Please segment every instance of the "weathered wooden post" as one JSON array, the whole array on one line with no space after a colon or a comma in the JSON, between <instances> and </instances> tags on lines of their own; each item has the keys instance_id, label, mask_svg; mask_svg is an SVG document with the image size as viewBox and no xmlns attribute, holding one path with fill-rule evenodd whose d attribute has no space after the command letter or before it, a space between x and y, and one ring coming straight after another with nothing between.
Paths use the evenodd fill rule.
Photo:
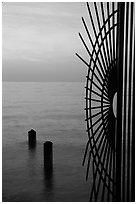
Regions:
<instances>
[{"instance_id":1,"label":"weathered wooden post","mask_svg":"<svg viewBox=\"0 0 137 204\"><path fill-rule=\"evenodd\" d=\"M48 169L49 171L49 169L52 170L53 166L53 143L50 141L46 141L44 144L44 168Z\"/></svg>"},{"instance_id":2,"label":"weathered wooden post","mask_svg":"<svg viewBox=\"0 0 137 204\"><path fill-rule=\"evenodd\" d=\"M29 131L28 132L28 142L30 146L35 146L36 144L36 131L32 129Z\"/></svg>"}]
</instances>

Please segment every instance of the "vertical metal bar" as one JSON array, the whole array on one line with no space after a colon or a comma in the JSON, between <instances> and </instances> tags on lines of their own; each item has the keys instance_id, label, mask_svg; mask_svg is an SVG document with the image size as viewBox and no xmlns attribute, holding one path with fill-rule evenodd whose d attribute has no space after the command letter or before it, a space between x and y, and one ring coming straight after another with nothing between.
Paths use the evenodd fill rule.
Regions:
<instances>
[{"instance_id":1,"label":"vertical metal bar","mask_svg":"<svg viewBox=\"0 0 137 204\"><path fill-rule=\"evenodd\" d=\"M123 177L122 182L123 180L122 189L122 201L125 201L125 196L127 196L127 192L125 195L125 187L126 187L125 183L126 175L126 170L130 167L126 166L126 153L127 135L126 129L127 125L126 126L127 122L127 79L128 63L128 31L129 27L128 29L129 24L128 20L129 14L129 1L126 5L126 15L125 19L126 21L126 25L125 42L125 50L122 51L125 51L125 64L124 71L125 69L124 82L124 86L123 84L124 92L124 108L123 125L123 160L122 177Z\"/></svg>"},{"instance_id":2,"label":"vertical metal bar","mask_svg":"<svg viewBox=\"0 0 137 204\"><path fill-rule=\"evenodd\" d=\"M131 16L130 21L130 40L129 57L129 78L128 82L129 80L128 95L128 141L127 139L128 149L127 153L128 157L127 162L127 168L128 166L127 171L127 201L130 201L131 187L131 181L130 174L131 166L130 159L131 151L130 146L131 148L131 142L130 142L132 138L130 137L132 136L131 133L131 128L130 130L131 124L131 99L132 101L131 94L131 86L132 80L131 82L132 76L132 66L133 68L132 59L132 51L133 43L132 45L133 41L133 3L131 3L130 16Z\"/></svg>"},{"instance_id":3,"label":"vertical metal bar","mask_svg":"<svg viewBox=\"0 0 137 204\"><path fill-rule=\"evenodd\" d=\"M116 168L115 170L116 166L116 151L115 153L116 145L116 134L117 134L115 131L114 140L114 148L113 152L114 150L113 157L113 181L114 179L113 186L113 198L112 198L114 202L115 200L115 184L114 184L116 180L116 176L115 174ZM115 42L116 44L115 35L115 27L113 30L113 59L117 58L116 57L116 49L115 51L116 47ZM117 119L116 117L115 124L115 129L117 132ZM112 11L114 14L114 1L112 4ZM115 23L115 15L113 15L113 27ZM114 69L115 67L115 59L114 61Z\"/></svg>"},{"instance_id":4,"label":"vertical metal bar","mask_svg":"<svg viewBox=\"0 0 137 204\"><path fill-rule=\"evenodd\" d=\"M131 165L132 169L131 176L132 190L131 195L132 193L131 197L131 201L134 202L135 200L135 30L133 31L134 33L134 41L133 39L134 45L133 43L134 48L133 53L134 51L133 55L134 53L133 58L133 78L132 76L133 80L133 91L132 106L132 156Z\"/></svg>"},{"instance_id":5,"label":"vertical metal bar","mask_svg":"<svg viewBox=\"0 0 137 204\"><path fill-rule=\"evenodd\" d=\"M118 19L117 38L117 129L116 148L116 199L117 201L121 201L121 152L122 134L122 100L123 82L123 56L124 38L124 17L125 3L123 2L119 2L118 5Z\"/></svg>"},{"instance_id":6,"label":"vertical metal bar","mask_svg":"<svg viewBox=\"0 0 137 204\"><path fill-rule=\"evenodd\" d=\"M116 184L116 173L115 175L116 171L116 138L117 132L115 132L115 140L114 141L115 145L114 143L113 157L113 184L112 188L113 194L113 199L112 197L113 200L111 201L115 201L116 197L115 199L116 192L116 188L114 187L116 187L115 182ZM117 130L117 119L115 122L115 130Z\"/></svg>"}]
</instances>

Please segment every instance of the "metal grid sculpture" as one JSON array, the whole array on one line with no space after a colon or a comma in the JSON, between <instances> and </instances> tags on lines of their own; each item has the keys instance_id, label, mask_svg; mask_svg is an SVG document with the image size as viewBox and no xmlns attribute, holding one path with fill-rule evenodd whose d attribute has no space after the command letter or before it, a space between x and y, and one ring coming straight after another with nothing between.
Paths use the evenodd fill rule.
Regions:
<instances>
[{"instance_id":1,"label":"metal grid sculpture","mask_svg":"<svg viewBox=\"0 0 137 204\"><path fill-rule=\"evenodd\" d=\"M88 12L94 36L91 36L90 31L83 17L82 20L87 36L92 47L91 50L80 33L79 34L80 38L89 56L89 63L78 54L76 54L84 63L88 68L86 84L86 109L85 107L88 139L85 151L83 162L83 166L87 160L87 166L86 179L88 179L90 165L92 165L92 178L93 178L90 201L118 201L125 200L122 196L121 190L123 185L125 185L125 178L123 179L123 183L121 183L121 171L124 171L125 166L124 160L121 166L121 157L126 153L122 141L126 137L118 136L119 133L124 135L121 128L125 121L125 116L122 116L122 103L126 101L123 97L122 99L123 87L127 84L126 80L123 86L123 81L119 77L123 78L123 64L123 52L125 53L132 49L134 43L132 42L129 50L125 52L126 40L124 43L124 38L129 38L124 35L125 29L128 29L128 25L124 27L125 22L129 17L129 2L126 6L126 16L125 13L125 3L111 3L94 3L94 13L92 12L89 4L87 3ZM132 38L133 32L133 3L130 4L130 12L131 18L126 21L131 21L130 24L130 38ZM129 82L130 96L131 94L131 86L134 87L131 73L129 73ZM124 77L127 78L126 73L127 71L124 71ZM130 145L128 144L129 148L128 152L130 155ZM132 191L128 187L127 183L127 190ZM117 128L117 117L119 122ZM132 59L130 63L133 67ZM119 112L115 111L116 107ZM129 170L127 175L130 176ZM117 108L116 102L119 104ZM127 109L125 103L125 111ZM124 129L126 129L126 125L124 125ZM129 31L126 31L127 36ZM129 113L130 115L131 110L130 108ZM132 143L134 142L132 137ZM124 154L121 154L122 150ZM125 69L127 70L127 65ZM129 100L131 100L131 96Z\"/></svg>"}]
</instances>

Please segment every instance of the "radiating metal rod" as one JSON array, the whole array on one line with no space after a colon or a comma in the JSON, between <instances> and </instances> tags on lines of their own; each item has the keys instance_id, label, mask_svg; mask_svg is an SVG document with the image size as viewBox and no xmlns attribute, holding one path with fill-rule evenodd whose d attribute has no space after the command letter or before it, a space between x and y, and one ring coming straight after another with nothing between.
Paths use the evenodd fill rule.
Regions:
<instances>
[{"instance_id":1,"label":"radiating metal rod","mask_svg":"<svg viewBox=\"0 0 137 204\"><path fill-rule=\"evenodd\" d=\"M90 80L92 84L94 84L94 87L95 85L97 89L101 92L102 92L102 89L93 81L91 81L91 80L87 75L86 78L88 78L89 82ZM105 92L102 93L108 98L108 94Z\"/></svg>"},{"instance_id":2,"label":"radiating metal rod","mask_svg":"<svg viewBox=\"0 0 137 204\"><path fill-rule=\"evenodd\" d=\"M103 53L104 51L105 61L103 57L103 59L104 63L102 64L105 64L104 68L106 73L107 73L107 69L109 66L106 55L106 51L104 45L103 43ZM95 1L94 4L94 5L97 19L99 31L101 31L101 27L99 17L97 6ZM102 32L100 32L101 34L101 40L103 40ZM102 55L102 52L101 53Z\"/></svg>"},{"instance_id":3,"label":"radiating metal rod","mask_svg":"<svg viewBox=\"0 0 137 204\"><path fill-rule=\"evenodd\" d=\"M103 24L105 24L105 16L104 11L103 2L101 2L101 8L103 21ZM109 65L111 63L109 50L108 45L108 40L106 36L106 42L105 40L106 44L107 52L108 53ZM106 27L104 27L105 34L107 37L106 32Z\"/></svg>"},{"instance_id":4,"label":"radiating metal rod","mask_svg":"<svg viewBox=\"0 0 137 204\"><path fill-rule=\"evenodd\" d=\"M111 32L109 32L109 43L110 51L111 59L111 63L113 61L112 52L112 45L111 36ZM107 2L107 9L108 23L108 28L110 31L110 24L109 11L109 2ZM113 30L114 30L114 29L113 28Z\"/></svg>"},{"instance_id":5,"label":"radiating metal rod","mask_svg":"<svg viewBox=\"0 0 137 204\"><path fill-rule=\"evenodd\" d=\"M101 103L101 101L94 98L86 98L84 99L88 100ZM110 102L104 101L103 99L103 103L110 105ZM83 109L86 110L86 109L87 108ZM88 109L89 109L89 108L88 107Z\"/></svg>"},{"instance_id":6,"label":"radiating metal rod","mask_svg":"<svg viewBox=\"0 0 137 204\"><path fill-rule=\"evenodd\" d=\"M85 22L84 18L82 16L82 21L86 30L88 36L93 49L92 54L92 59L93 57L94 52L97 56L96 48L95 50L96 44L97 44L99 48L99 43L98 39L94 45L93 42L89 33L89 31ZM99 58L97 58L99 64L101 68L102 71L103 69L103 66ZM101 72L103 72L103 76L105 76L105 75L104 71ZM101 58L103 58L102 53L101 54ZM100 33L101 33L101 32L100 31ZM93 59L93 61L94 61L94 60Z\"/></svg>"},{"instance_id":7,"label":"radiating metal rod","mask_svg":"<svg viewBox=\"0 0 137 204\"><path fill-rule=\"evenodd\" d=\"M116 58L115 53L115 29L113 29L113 59L115 59ZM114 13L114 2L112 2L112 13ZM113 27L115 23L115 17L114 14L112 18L113 20Z\"/></svg>"},{"instance_id":8,"label":"radiating metal rod","mask_svg":"<svg viewBox=\"0 0 137 204\"><path fill-rule=\"evenodd\" d=\"M87 91L88 89L90 93L92 92L96 95L100 97L102 97L102 95L98 93L90 88L86 87ZM105 96L103 96L104 101L105 100L109 102L109 99Z\"/></svg>"}]
</instances>

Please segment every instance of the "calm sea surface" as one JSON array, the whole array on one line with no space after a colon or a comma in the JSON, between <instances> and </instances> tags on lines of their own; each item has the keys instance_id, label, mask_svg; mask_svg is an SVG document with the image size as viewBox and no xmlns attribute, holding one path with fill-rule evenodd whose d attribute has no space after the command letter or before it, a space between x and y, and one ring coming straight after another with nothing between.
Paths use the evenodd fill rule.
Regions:
<instances>
[{"instance_id":1,"label":"calm sea surface","mask_svg":"<svg viewBox=\"0 0 137 204\"><path fill-rule=\"evenodd\" d=\"M82 167L82 160L87 139L86 130L84 107L84 99L85 95L84 90L84 83L11 83L3 82L2 105L2 123L3 145L3 173L3 201L44 201L79 201L88 201L90 192L91 183L91 179L86 183L85 178L86 168ZM54 153L54 162L53 173L49 175L44 171L43 164L43 142L47 141L48 140L53 141ZM37 145L34 149L29 148L27 140L27 132L32 128L36 130L37 134Z\"/></svg>"}]
</instances>

